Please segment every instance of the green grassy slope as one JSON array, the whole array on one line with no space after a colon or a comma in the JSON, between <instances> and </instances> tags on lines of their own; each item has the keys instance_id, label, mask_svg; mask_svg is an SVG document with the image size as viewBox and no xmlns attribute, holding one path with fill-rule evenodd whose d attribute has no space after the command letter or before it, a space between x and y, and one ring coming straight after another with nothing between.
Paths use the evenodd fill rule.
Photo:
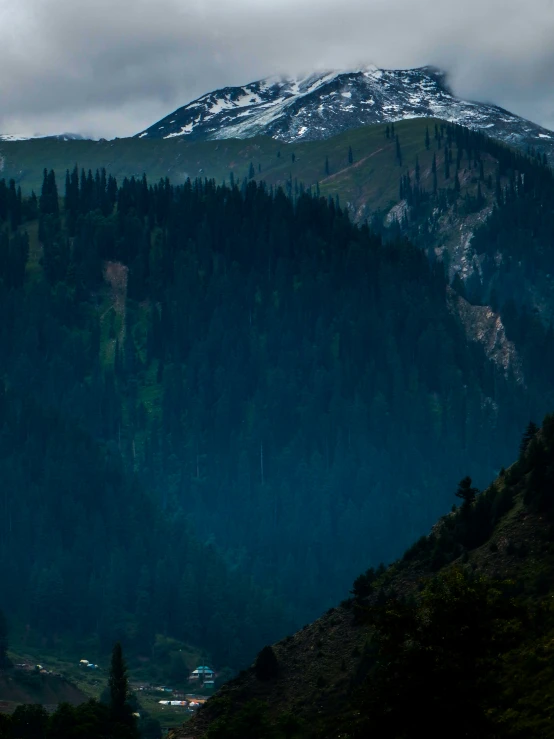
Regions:
<instances>
[{"instance_id":1,"label":"green grassy slope","mask_svg":"<svg viewBox=\"0 0 554 739\"><path fill-rule=\"evenodd\" d=\"M443 152L437 152L432 138L430 150L425 149L425 130L428 126L432 137L435 123L433 119L411 119L396 124L395 129L400 139L403 167L397 163L395 141L385 138L385 125L368 126L345 132L325 141L286 144L267 137L258 137L245 140L233 139L221 141L189 142L185 139L156 140L118 139L111 141L63 141L44 139L0 143L0 176L14 179L24 192L40 191L43 168L55 169L61 186L63 173L75 165L86 170L105 167L107 171L118 178L146 175L151 182L167 176L175 184L188 178L205 177L228 181L231 173L238 182L248 176L251 162L257 178L273 185L285 186L288 180L312 187L319 183L321 195L339 195L342 205L350 204L360 219L370 210L389 208L399 200L399 177L409 169L413 172L417 156L421 169L422 187L432 187L431 166L433 153L437 153L439 186L444 186L441 164ZM476 182L462 178L462 191L476 188ZM352 165L348 160L349 146L353 153ZM329 174L326 174L325 160L329 162Z\"/></svg>"}]
</instances>

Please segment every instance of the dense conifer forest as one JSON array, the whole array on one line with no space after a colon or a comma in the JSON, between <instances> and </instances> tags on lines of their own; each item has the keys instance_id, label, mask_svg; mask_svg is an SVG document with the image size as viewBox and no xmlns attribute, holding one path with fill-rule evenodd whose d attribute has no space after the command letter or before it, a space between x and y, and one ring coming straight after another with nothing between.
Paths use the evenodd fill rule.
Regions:
<instances>
[{"instance_id":1,"label":"dense conifer forest","mask_svg":"<svg viewBox=\"0 0 554 739\"><path fill-rule=\"evenodd\" d=\"M3 477L0 564L7 574L2 589L2 608L44 636L96 634L106 650L117 637L145 650L159 632L206 647L219 665L239 666L261 646L340 599L357 571L395 557L451 504L452 486L470 469L480 485L511 458L522 426L545 410L540 388L522 385L487 359L480 345L469 342L446 300L447 283L441 266L402 238L385 243L365 226L355 227L336 203L304 193L293 198L252 181L230 187L199 181L174 188L166 179L150 186L143 177L118 183L103 172L78 172L67 172L64 193L58 193L55 173L45 172L41 196L23 199L12 183L0 183L0 275L2 411L0 462Z\"/></svg>"},{"instance_id":2,"label":"dense conifer forest","mask_svg":"<svg viewBox=\"0 0 554 739\"><path fill-rule=\"evenodd\" d=\"M232 571L212 544L195 535L183 509L164 510L125 458L124 413L128 412L112 366L102 357L98 286L101 278L91 267L75 262L77 239L70 245L66 231L62 231L53 174L48 181L54 197L49 198L47 186L40 200L40 230L44 245L40 262L31 263L27 233L16 231L12 205L8 206L8 229L3 231L0 294L2 320L0 324L0 465L2 481L0 531L1 602L11 621L26 624L37 644L58 643L60 637L76 644L96 634L100 651L107 652L117 637L135 650L148 654L156 633L168 634L207 649L218 665L237 666L254 653L260 642L290 627L291 621L267 588L254 586L248 576Z\"/></svg>"}]
</instances>

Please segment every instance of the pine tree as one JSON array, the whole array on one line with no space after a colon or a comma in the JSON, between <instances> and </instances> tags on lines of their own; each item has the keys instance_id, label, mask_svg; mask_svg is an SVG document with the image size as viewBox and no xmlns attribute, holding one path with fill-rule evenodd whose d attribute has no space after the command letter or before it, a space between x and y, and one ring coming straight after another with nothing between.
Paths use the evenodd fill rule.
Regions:
<instances>
[{"instance_id":1,"label":"pine tree","mask_svg":"<svg viewBox=\"0 0 554 739\"><path fill-rule=\"evenodd\" d=\"M10 668L12 665L7 653L8 647L8 625L4 613L0 609L0 669Z\"/></svg>"},{"instance_id":2,"label":"pine tree","mask_svg":"<svg viewBox=\"0 0 554 739\"><path fill-rule=\"evenodd\" d=\"M252 162L250 162L248 178L251 179L253 179L255 175L255 171L254 166Z\"/></svg>"},{"instance_id":3,"label":"pine tree","mask_svg":"<svg viewBox=\"0 0 554 739\"><path fill-rule=\"evenodd\" d=\"M349 164L352 164L353 162L353 155L352 148L353 147L349 146L348 153L348 160Z\"/></svg>"},{"instance_id":4,"label":"pine tree","mask_svg":"<svg viewBox=\"0 0 554 739\"><path fill-rule=\"evenodd\" d=\"M328 156L326 156L325 161L325 168L324 166L325 175L328 176L330 172Z\"/></svg>"},{"instance_id":5,"label":"pine tree","mask_svg":"<svg viewBox=\"0 0 554 739\"><path fill-rule=\"evenodd\" d=\"M399 137L400 136L396 135L396 157L398 162L401 167L402 165L402 155L400 146Z\"/></svg>"},{"instance_id":6,"label":"pine tree","mask_svg":"<svg viewBox=\"0 0 554 739\"><path fill-rule=\"evenodd\" d=\"M434 152L433 157L432 163L433 183L433 194L436 195L437 193L438 186L437 177L437 170L436 155Z\"/></svg>"},{"instance_id":7,"label":"pine tree","mask_svg":"<svg viewBox=\"0 0 554 739\"><path fill-rule=\"evenodd\" d=\"M428 127L426 127L425 138L425 146L426 150L429 150L430 146L430 140L429 131Z\"/></svg>"},{"instance_id":8,"label":"pine tree","mask_svg":"<svg viewBox=\"0 0 554 739\"><path fill-rule=\"evenodd\" d=\"M64 208L67 212L70 208L71 198L71 182L70 177L69 170L66 170L65 185Z\"/></svg>"},{"instance_id":9,"label":"pine tree","mask_svg":"<svg viewBox=\"0 0 554 739\"><path fill-rule=\"evenodd\" d=\"M463 506L467 507L472 504L475 500L479 492L478 489L472 486L472 481L471 477L467 476L460 481L456 494L456 498L457 497L463 500Z\"/></svg>"},{"instance_id":10,"label":"pine tree","mask_svg":"<svg viewBox=\"0 0 554 739\"><path fill-rule=\"evenodd\" d=\"M385 135L388 140L390 137L390 130L389 125L387 125L385 131Z\"/></svg>"},{"instance_id":11,"label":"pine tree","mask_svg":"<svg viewBox=\"0 0 554 739\"><path fill-rule=\"evenodd\" d=\"M15 182L12 178L9 183L9 199L10 219L10 223L12 231L17 230L22 221L22 204L21 189L15 187Z\"/></svg>"},{"instance_id":12,"label":"pine tree","mask_svg":"<svg viewBox=\"0 0 554 739\"><path fill-rule=\"evenodd\" d=\"M64 208L68 216L67 222L69 235L74 237L76 229L76 224L79 211L79 178L77 166L75 166L71 174L67 170L66 175L65 189Z\"/></svg>"},{"instance_id":13,"label":"pine tree","mask_svg":"<svg viewBox=\"0 0 554 739\"><path fill-rule=\"evenodd\" d=\"M520 457L524 455L528 447L531 442L535 437L539 429L535 423L531 421L528 425L523 435L520 445Z\"/></svg>"},{"instance_id":14,"label":"pine tree","mask_svg":"<svg viewBox=\"0 0 554 739\"><path fill-rule=\"evenodd\" d=\"M135 719L128 701L129 697L129 687L127 673L127 668L123 656L121 644L118 641L114 646L113 650L108 684L110 697L109 705L111 722L114 724L114 732L116 736L137 737L138 733Z\"/></svg>"},{"instance_id":15,"label":"pine tree","mask_svg":"<svg viewBox=\"0 0 554 739\"><path fill-rule=\"evenodd\" d=\"M40 202L40 213L43 215L51 215L58 216L59 214L58 194L57 189L55 175L53 170L48 171L44 168L43 177L43 181Z\"/></svg>"},{"instance_id":16,"label":"pine tree","mask_svg":"<svg viewBox=\"0 0 554 739\"><path fill-rule=\"evenodd\" d=\"M255 673L257 678L262 681L267 681L277 676L279 669L277 658L274 651L271 646L265 646L258 655L255 664Z\"/></svg>"},{"instance_id":17,"label":"pine tree","mask_svg":"<svg viewBox=\"0 0 554 739\"><path fill-rule=\"evenodd\" d=\"M499 169L497 169L496 178L495 195L497 203L500 204L504 202L500 173Z\"/></svg>"}]
</instances>

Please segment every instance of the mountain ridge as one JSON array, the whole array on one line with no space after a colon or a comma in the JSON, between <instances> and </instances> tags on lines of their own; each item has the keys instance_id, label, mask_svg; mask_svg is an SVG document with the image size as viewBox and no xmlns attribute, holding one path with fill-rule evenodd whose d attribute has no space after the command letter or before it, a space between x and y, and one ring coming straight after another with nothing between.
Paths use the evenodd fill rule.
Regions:
<instances>
[{"instance_id":1,"label":"mountain ridge","mask_svg":"<svg viewBox=\"0 0 554 739\"><path fill-rule=\"evenodd\" d=\"M241 86L224 88L210 92L178 109L137 134L136 138L166 138L183 137L194 140L248 138L263 134L287 143L322 140L345 130L375 123L388 123L414 117L434 117L485 131L492 137L520 148L533 147L550 154L554 151L554 135L551 131L493 104L458 99L452 92L445 72L431 66L402 70L387 70L370 66L350 71L337 70L316 72L303 77L270 77Z\"/></svg>"}]
</instances>

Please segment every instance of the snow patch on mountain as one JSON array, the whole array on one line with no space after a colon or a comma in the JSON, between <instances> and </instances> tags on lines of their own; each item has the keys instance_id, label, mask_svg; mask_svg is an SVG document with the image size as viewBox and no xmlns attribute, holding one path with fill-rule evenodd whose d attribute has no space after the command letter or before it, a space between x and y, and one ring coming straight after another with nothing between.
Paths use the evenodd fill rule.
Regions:
<instances>
[{"instance_id":1,"label":"snow patch on mountain","mask_svg":"<svg viewBox=\"0 0 554 739\"><path fill-rule=\"evenodd\" d=\"M7 142L28 140L36 137L32 137L16 134L0 134L0 141L5 141Z\"/></svg>"},{"instance_id":2,"label":"snow patch on mountain","mask_svg":"<svg viewBox=\"0 0 554 739\"><path fill-rule=\"evenodd\" d=\"M49 135L37 134L32 136L17 134L0 134L0 142L6 142L23 141L48 138L66 141L73 140L85 140L88 138L80 134L70 133L65 133L54 135Z\"/></svg>"}]
</instances>

